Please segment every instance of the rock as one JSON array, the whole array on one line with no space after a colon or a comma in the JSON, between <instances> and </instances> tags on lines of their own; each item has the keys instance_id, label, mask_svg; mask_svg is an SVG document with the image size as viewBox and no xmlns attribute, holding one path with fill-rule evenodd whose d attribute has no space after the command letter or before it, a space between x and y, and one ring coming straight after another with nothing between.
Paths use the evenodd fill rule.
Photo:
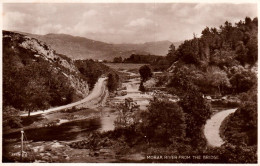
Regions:
<instances>
[{"instance_id":1,"label":"rock","mask_svg":"<svg viewBox=\"0 0 260 166\"><path fill-rule=\"evenodd\" d=\"M100 153L111 153L111 150L109 149L100 149Z\"/></svg>"},{"instance_id":2,"label":"rock","mask_svg":"<svg viewBox=\"0 0 260 166\"><path fill-rule=\"evenodd\" d=\"M47 152L48 153L44 153L46 154L44 155L51 156L51 154Z\"/></svg>"},{"instance_id":3,"label":"rock","mask_svg":"<svg viewBox=\"0 0 260 166\"><path fill-rule=\"evenodd\" d=\"M64 145L62 145L58 142L56 142L52 144L51 147L53 148L57 148L64 147Z\"/></svg>"},{"instance_id":4,"label":"rock","mask_svg":"<svg viewBox=\"0 0 260 166\"><path fill-rule=\"evenodd\" d=\"M42 159L45 160L49 160L49 157L47 156L43 156Z\"/></svg>"},{"instance_id":5,"label":"rock","mask_svg":"<svg viewBox=\"0 0 260 166\"><path fill-rule=\"evenodd\" d=\"M60 158L57 156L52 156L53 161L54 160L58 160Z\"/></svg>"}]
</instances>

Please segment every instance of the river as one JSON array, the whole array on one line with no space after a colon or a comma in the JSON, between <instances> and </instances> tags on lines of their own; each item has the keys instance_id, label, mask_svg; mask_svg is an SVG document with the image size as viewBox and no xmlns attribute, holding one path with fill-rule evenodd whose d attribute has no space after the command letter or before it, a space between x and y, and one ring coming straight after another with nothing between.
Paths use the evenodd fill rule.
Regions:
<instances>
[{"instance_id":1,"label":"river","mask_svg":"<svg viewBox=\"0 0 260 166\"><path fill-rule=\"evenodd\" d=\"M81 140L85 138L90 132L97 131L103 132L104 131L114 130L115 126L114 127L114 122L116 118L116 114L111 113L107 110L105 110L110 108L96 108L102 110L101 116L96 118L86 119L75 121L63 123L59 125L55 126L38 128L30 129L26 130L25 132L27 139L35 142L40 141L51 141L55 140L60 141L72 141ZM141 109L145 109L149 103L149 99L151 98L151 95L143 93L138 90L139 88L140 80L138 75L129 72L129 76L134 76L134 78L128 80L127 82L123 83L123 85L126 89L127 95L123 96L117 96L111 101L116 102L123 102L125 98L130 97L139 104ZM3 136L5 140L12 139L16 141L19 141L21 133L17 132ZM42 117L40 116L45 116L40 114L34 116L36 121Z\"/></svg>"},{"instance_id":2,"label":"river","mask_svg":"<svg viewBox=\"0 0 260 166\"><path fill-rule=\"evenodd\" d=\"M114 98L114 102L124 102L125 99L130 97L131 98L139 105L141 110L142 110L146 109L149 104L150 99L152 99L152 96L150 92L146 92L146 93L139 91L140 79L140 78L139 74L131 73L133 72L123 71L123 72L128 74L131 78L126 82L122 83L122 87L123 87L126 89L121 91L126 92L126 95L122 96L117 96Z\"/></svg>"}]
</instances>

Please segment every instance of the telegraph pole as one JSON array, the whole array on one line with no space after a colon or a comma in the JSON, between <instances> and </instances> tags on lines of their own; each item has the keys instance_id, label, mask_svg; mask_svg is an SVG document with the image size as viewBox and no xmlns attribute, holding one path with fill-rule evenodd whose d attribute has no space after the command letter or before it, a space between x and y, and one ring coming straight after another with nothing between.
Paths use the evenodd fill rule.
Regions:
<instances>
[{"instance_id":1,"label":"telegraph pole","mask_svg":"<svg viewBox=\"0 0 260 166\"><path fill-rule=\"evenodd\" d=\"M21 130L21 157L20 155L21 162L23 159L23 144L24 132L25 131Z\"/></svg>"}]
</instances>

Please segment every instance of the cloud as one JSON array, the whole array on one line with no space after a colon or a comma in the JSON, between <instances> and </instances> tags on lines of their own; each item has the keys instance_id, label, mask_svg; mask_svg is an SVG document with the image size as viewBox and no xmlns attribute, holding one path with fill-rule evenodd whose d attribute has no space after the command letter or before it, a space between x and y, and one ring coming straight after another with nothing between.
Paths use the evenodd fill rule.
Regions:
<instances>
[{"instance_id":1,"label":"cloud","mask_svg":"<svg viewBox=\"0 0 260 166\"><path fill-rule=\"evenodd\" d=\"M47 34L51 32L60 32L61 29L63 29L63 26L59 24L45 24L40 27L32 30L32 33L37 34L43 34L41 35Z\"/></svg>"},{"instance_id":2,"label":"cloud","mask_svg":"<svg viewBox=\"0 0 260 166\"><path fill-rule=\"evenodd\" d=\"M153 24L154 22L152 20L145 18L137 18L139 19L132 20L128 25L128 26L133 27L137 27L141 26L142 27Z\"/></svg>"},{"instance_id":3,"label":"cloud","mask_svg":"<svg viewBox=\"0 0 260 166\"><path fill-rule=\"evenodd\" d=\"M96 15L97 15L97 11L92 9L93 10L90 10L86 12L83 13L83 17L92 17Z\"/></svg>"},{"instance_id":4,"label":"cloud","mask_svg":"<svg viewBox=\"0 0 260 166\"><path fill-rule=\"evenodd\" d=\"M24 24L24 21L26 17L26 14L15 11L11 12L7 12L4 14L4 18L3 23L5 28L8 29L14 29L17 25L21 25Z\"/></svg>"},{"instance_id":5,"label":"cloud","mask_svg":"<svg viewBox=\"0 0 260 166\"><path fill-rule=\"evenodd\" d=\"M43 34L50 33L65 33L77 36L81 36L107 42L122 43L145 42L152 40L162 40L179 41L192 38L194 32L199 35L205 26L212 27L218 27L226 21L234 23L248 16L252 18L257 16L257 6L256 4L200 3L124 3L85 3L72 3L68 4L64 3L37 3L14 3L6 4L3 5L4 19L3 28L7 30L12 30Z\"/></svg>"}]
</instances>

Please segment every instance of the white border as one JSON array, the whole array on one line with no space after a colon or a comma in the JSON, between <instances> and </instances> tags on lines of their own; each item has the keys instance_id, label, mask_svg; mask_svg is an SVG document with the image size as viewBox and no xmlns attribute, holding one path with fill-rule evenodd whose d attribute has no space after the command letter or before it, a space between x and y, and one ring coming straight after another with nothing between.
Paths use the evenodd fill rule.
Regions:
<instances>
[{"instance_id":1,"label":"white border","mask_svg":"<svg viewBox=\"0 0 260 166\"><path fill-rule=\"evenodd\" d=\"M3 13L2 4L5 3L175 3L228 3L232 3L236 4L247 3L255 3L257 4L258 12L260 9L259 4L259 0L208 0L0 0L0 11L1 15L0 20L1 32L3 29L3 17L2 19ZM2 163L2 139L1 137L0 154L1 158L0 161L1 161L0 165L11 165L9 166L18 165L24 166L31 165L35 166L40 165L63 165L61 166L70 165L96 165L98 164L96 163L47 163L49 164L43 163ZM194 165L216 165L220 166L233 165L242 165L240 166L250 165L254 166L259 164L260 157L259 152L259 127L258 129L258 164L188 164L184 163L178 164L173 163L171 164L152 164L155 165L168 165L166 166L175 165L187 165L185 166ZM0 39L0 46L1 50L0 57L1 57L0 64L0 80L2 84L2 31L0 34L1 41ZM134 163L101 163L97 165L101 165L111 166L115 164L120 165L125 164L132 166L132 165L136 165L138 164ZM0 106L1 112L2 110L2 85L0 88L0 102L1 100ZM0 133L2 137L2 125L0 125ZM258 28L258 40L260 35L259 34L259 25ZM260 48L258 46L258 55L259 53ZM140 164L137 165L148 165L149 164ZM259 73L258 75L258 83L259 81ZM258 104L258 111L260 107L258 103ZM260 121L258 117L258 119L258 125ZM2 115L1 118L0 122L2 122ZM258 93L259 91L259 85L258 87ZM258 96L258 100L259 102L259 94ZM258 13L258 17L259 15L259 11ZM259 72L259 67L258 70Z\"/></svg>"}]
</instances>

